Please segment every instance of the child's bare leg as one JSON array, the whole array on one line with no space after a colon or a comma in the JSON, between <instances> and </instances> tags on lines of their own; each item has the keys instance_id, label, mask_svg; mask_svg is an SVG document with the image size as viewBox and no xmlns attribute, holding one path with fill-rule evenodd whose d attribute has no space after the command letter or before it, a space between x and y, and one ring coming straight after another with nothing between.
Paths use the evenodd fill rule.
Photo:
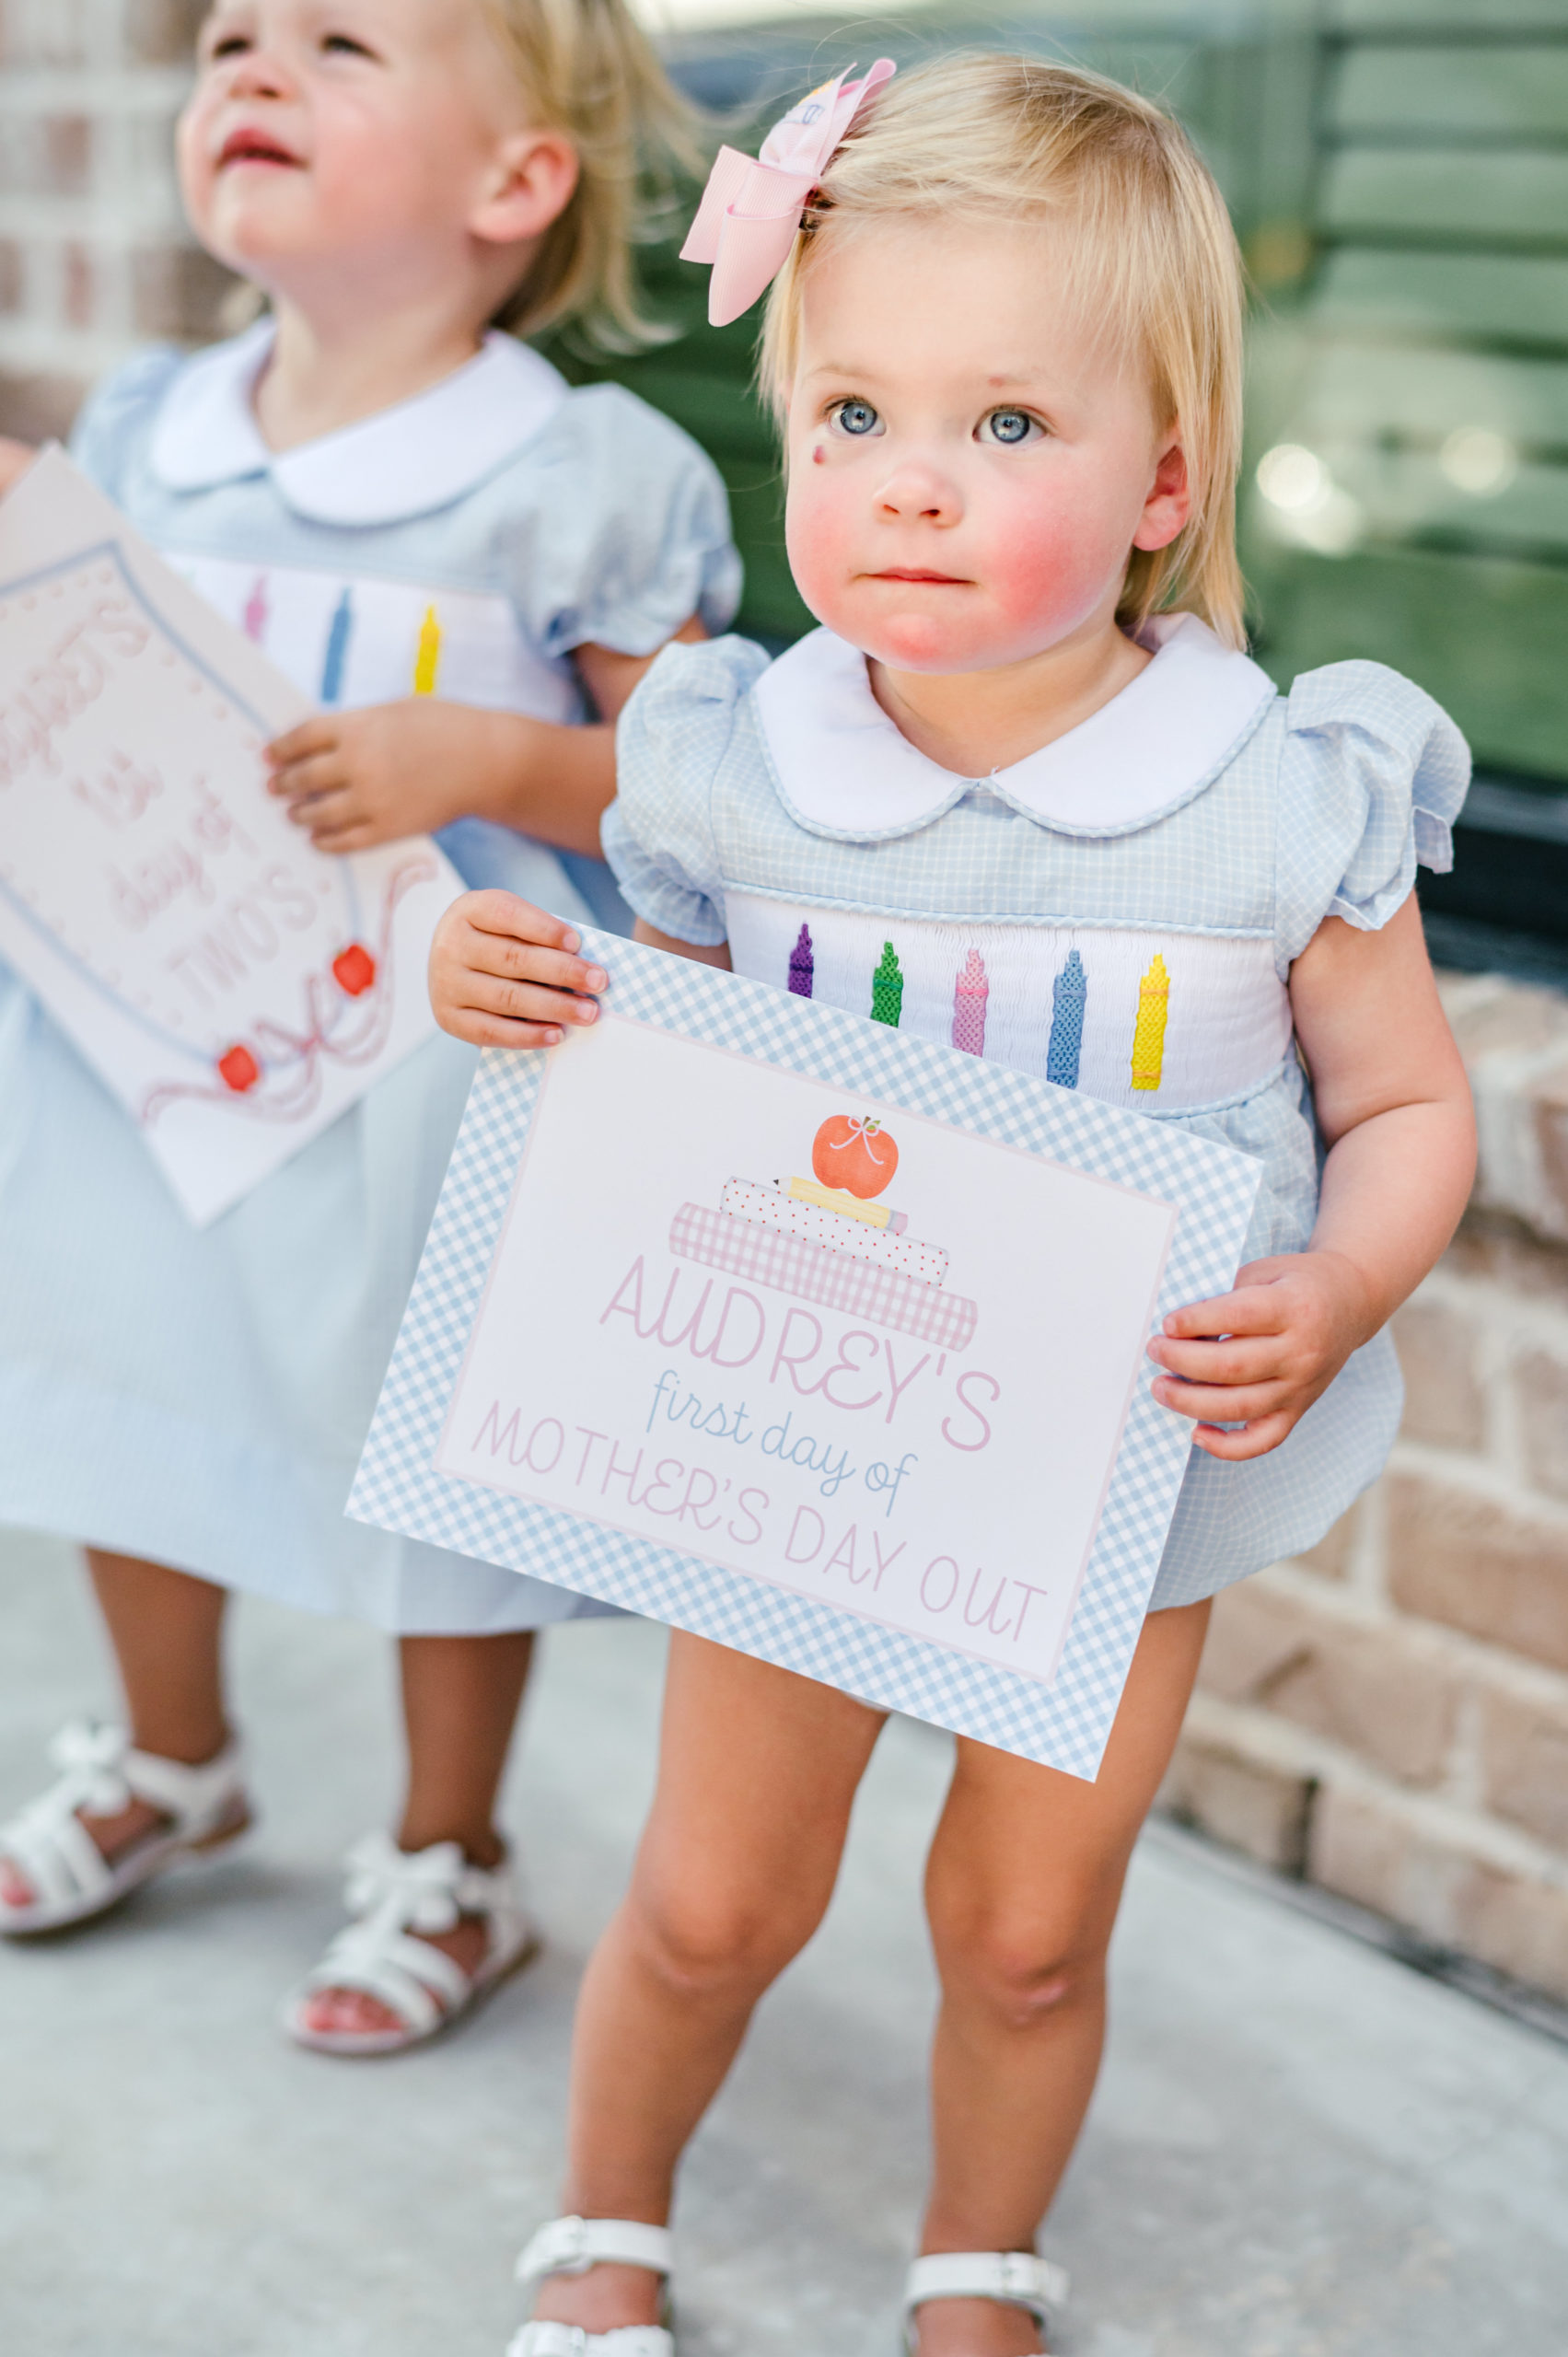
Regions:
<instances>
[{"instance_id":1,"label":"child's bare leg","mask_svg":"<svg viewBox=\"0 0 1568 2357\"><path fill-rule=\"evenodd\" d=\"M224 1703L221 1648L226 1591L208 1582L152 1562L87 1549L87 1560L117 1664L133 1747L188 1765L203 1765L229 1740ZM123 1810L106 1815L79 1811L81 1821L106 1859L113 1859L165 1822L162 1813L147 1802L134 1797ZM0 1894L8 1906L26 1907L35 1895L16 1863L0 1855Z\"/></svg>"},{"instance_id":2,"label":"child's bare leg","mask_svg":"<svg viewBox=\"0 0 1568 2357\"><path fill-rule=\"evenodd\" d=\"M567 2209L580 2215L664 2223L680 2154L731 2065L758 1999L816 1929L832 1891L854 1796L882 1724L882 1715L833 1689L679 1632L671 1641L658 1787L626 1899L595 1952L584 1982L575 2034ZM656 2319L657 2280L645 2270L603 2265L580 2277L554 2277L542 2285L536 2313L597 2332Z\"/></svg>"},{"instance_id":3,"label":"child's bare leg","mask_svg":"<svg viewBox=\"0 0 1568 2357\"><path fill-rule=\"evenodd\" d=\"M1092 1784L964 1740L928 1864L927 1905L945 1995L934 2048L935 2176L921 2246L923 2252L1028 2249L1073 2151L1098 2073L1105 2020L1105 1959L1132 1846L1178 1737L1204 1638L1207 1603L1149 1616L1099 1773ZM1026 2310L978 2301L939 2301L919 2311L921 2357L1019 2357L1040 2347L1038 2329Z\"/></svg>"},{"instance_id":4,"label":"child's bare leg","mask_svg":"<svg viewBox=\"0 0 1568 2357\"><path fill-rule=\"evenodd\" d=\"M410 1853L448 1840L459 1843L471 1864L488 1868L498 1864L505 1848L495 1824L496 1801L532 1654L533 1633L526 1631L479 1636L406 1636L400 1641L402 1701L408 1761L408 1788L396 1840ZM398 2016L364 1991L324 1989L307 2001L306 2018L313 2029L366 2033L399 2027ZM482 1917L463 1917L448 1933L419 1933L445 1951L470 1976L483 1960L488 1932Z\"/></svg>"}]
</instances>

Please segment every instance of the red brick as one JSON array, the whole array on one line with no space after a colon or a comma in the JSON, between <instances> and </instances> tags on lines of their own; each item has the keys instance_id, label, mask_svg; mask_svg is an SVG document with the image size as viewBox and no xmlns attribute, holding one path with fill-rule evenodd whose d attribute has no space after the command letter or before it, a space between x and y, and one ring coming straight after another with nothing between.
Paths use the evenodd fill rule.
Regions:
<instances>
[{"instance_id":1,"label":"red brick","mask_svg":"<svg viewBox=\"0 0 1568 2357\"><path fill-rule=\"evenodd\" d=\"M1521 1695L1508 1689L1487 1688L1481 1697L1481 1747L1485 1795L1488 1807L1568 1855L1568 1687L1559 1697Z\"/></svg>"},{"instance_id":2,"label":"red brick","mask_svg":"<svg viewBox=\"0 0 1568 2357\"><path fill-rule=\"evenodd\" d=\"M220 309L235 284L232 275L198 248L186 246L143 249L132 257L133 310L137 331L145 335L197 340L218 332Z\"/></svg>"},{"instance_id":3,"label":"red brick","mask_svg":"<svg viewBox=\"0 0 1568 2357\"><path fill-rule=\"evenodd\" d=\"M1519 1426L1531 1482L1549 1495L1568 1499L1568 1365L1543 1352L1534 1352L1518 1360L1511 1375L1518 1411Z\"/></svg>"},{"instance_id":4,"label":"red brick","mask_svg":"<svg viewBox=\"0 0 1568 2357\"><path fill-rule=\"evenodd\" d=\"M0 370L0 433L34 444L52 437L64 439L87 389L81 379L46 373L9 374Z\"/></svg>"},{"instance_id":5,"label":"red brick","mask_svg":"<svg viewBox=\"0 0 1568 2357\"><path fill-rule=\"evenodd\" d=\"M1442 1446L1478 1450L1484 1441L1484 1403L1475 1364L1475 1334L1469 1320L1447 1305L1417 1299L1407 1304L1395 1318L1393 1330L1407 1389L1402 1430L1407 1437Z\"/></svg>"},{"instance_id":6,"label":"red brick","mask_svg":"<svg viewBox=\"0 0 1568 2357\"><path fill-rule=\"evenodd\" d=\"M1545 1878L1478 1855L1458 1838L1420 1820L1415 1804L1373 1793L1349 1793L1326 1786L1320 1790L1311 1817L1308 1864L1310 1879L1410 1927L1430 1940L1473 1955L1485 1963L1556 1996L1568 1996L1568 1890Z\"/></svg>"},{"instance_id":7,"label":"red brick","mask_svg":"<svg viewBox=\"0 0 1568 2357\"><path fill-rule=\"evenodd\" d=\"M1228 1701L1260 1707L1329 1738L1403 1782L1430 1785L1441 1778L1453 1737L1459 1693L1458 1676L1411 1631L1391 1620L1363 1622L1268 1585L1266 1577L1237 1585L1217 1597L1200 1675L1203 1687Z\"/></svg>"},{"instance_id":8,"label":"red brick","mask_svg":"<svg viewBox=\"0 0 1568 2357\"><path fill-rule=\"evenodd\" d=\"M1515 1513L1502 1504L1410 1474L1387 1477L1388 1587L1400 1608L1455 1627L1558 1668L1568 1667L1568 1534L1547 1521Z\"/></svg>"},{"instance_id":9,"label":"red brick","mask_svg":"<svg viewBox=\"0 0 1568 2357\"><path fill-rule=\"evenodd\" d=\"M92 157L92 126L87 117L80 115L64 115L46 118L41 125L41 180L44 188L49 193L69 195L86 193L90 182Z\"/></svg>"},{"instance_id":10,"label":"red brick","mask_svg":"<svg viewBox=\"0 0 1568 2357\"><path fill-rule=\"evenodd\" d=\"M63 252L64 310L66 320L75 327L89 327L93 322L96 277L91 254L80 241L67 241Z\"/></svg>"},{"instance_id":11,"label":"red brick","mask_svg":"<svg viewBox=\"0 0 1568 2357\"><path fill-rule=\"evenodd\" d=\"M22 307L25 284L25 266L22 247L13 238L0 238L0 311L15 312Z\"/></svg>"},{"instance_id":12,"label":"red brick","mask_svg":"<svg viewBox=\"0 0 1568 2357\"><path fill-rule=\"evenodd\" d=\"M1306 1858L1307 1829L1315 1785L1311 1776L1248 1748L1246 1744L1190 1725L1180 1738L1160 1794L1160 1805L1183 1822L1191 1824L1278 1872L1299 1876Z\"/></svg>"},{"instance_id":13,"label":"red brick","mask_svg":"<svg viewBox=\"0 0 1568 2357\"><path fill-rule=\"evenodd\" d=\"M128 0L126 10L126 41L131 54L139 64L182 64L192 55L197 30L208 11L208 0Z\"/></svg>"}]
</instances>

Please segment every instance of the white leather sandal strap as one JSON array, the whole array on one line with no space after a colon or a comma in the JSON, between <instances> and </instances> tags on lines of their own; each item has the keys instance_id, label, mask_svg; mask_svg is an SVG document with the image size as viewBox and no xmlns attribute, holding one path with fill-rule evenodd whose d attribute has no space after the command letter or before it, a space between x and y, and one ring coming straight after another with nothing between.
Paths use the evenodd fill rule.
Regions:
<instances>
[{"instance_id":1,"label":"white leather sandal strap","mask_svg":"<svg viewBox=\"0 0 1568 2357\"><path fill-rule=\"evenodd\" d=\"M939 2253L917 2258L909 2270L904 2295L905 2314L932 2299L979 2298L1025 2307L1044 2325L1068 2297L1070 2281L1063 2269L1031 2252Z\"/></svg>"},{"instance_id":2,"label":"white leather sandal strap","mask_svg":"<svg viewBox=\"0 0 1568 2357\"><path fill-rule=\"evenodd\" d=\"M556 2321L534 2320L523 2326L509 2345L507 2357L674 2357L674 2340L668 2330L657 2326L618 2328L598 2335Z\"/></svg>"},{"instance_id":3,"label":"white leather sandal strap","mask_svg":"<svg viewBox=\"0 0 1568 2357\"><path fill-rule=\"evenodd\" d=\"M668 2277L673 2267L673 2238L668 2229L640 2222L594 2219L568 2216L551 2221L534 2233L517 2263L517 2280L526 2284L553 2274L581 2275L598 2263L615 2263L644 2268Z\"/></svg>"},{"instance_id":4,"label":"white leather sandal strap","mask_svg":"<svg viewBox=\"0 0 1568 2357\"><path fill-rule=\"evenodd\" d=\"M137 1749L124 1751L120 1771L133 1794L170 1817L175 1833L198 1840L217 1827L225 1813L243 1793L245 1763L241 1744L235 1738L209 1762L192 1766Z\"/></svg>"}]
</instances>

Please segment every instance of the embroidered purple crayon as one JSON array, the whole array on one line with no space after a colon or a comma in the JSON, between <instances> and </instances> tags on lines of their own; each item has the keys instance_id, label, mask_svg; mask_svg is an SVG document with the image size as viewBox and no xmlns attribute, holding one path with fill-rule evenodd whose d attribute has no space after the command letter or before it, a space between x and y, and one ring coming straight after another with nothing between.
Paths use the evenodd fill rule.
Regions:
<instances>
[{"instance_id":1,"label":"embroidered purple crayon","mask_svg":"<svg viewBox=\"0 0 1568 2357\"><path fill-rule=\"evenodd\" d=\"M954 1049L983 1057L987 1003L989 988L984 963L977 949L971 948L956 980L951 1039Z\"/></svg>"},{"instance_id":2,"label":"embroidered purple crayon","mask_svg":"<svg viewBox=\"0 0 1568 2357\"><path fill-rule=\"evenodd\" d=\"M253 643L261 644L264 638L268 617L268 607L266 576L264 573L258 573L243 612L242 621L245 633Z\"/></svg>"},{"instance_id":3,"label":"embroidered purple crayon","mask_svg":"<svg viewBox=\"0 0 1568 2357\"><path fill-rule=\"evenodd\" d=\"M1066 1088L1077 1087L1083 1028L1086 998L1086 978L1078 951L1074 947L1053 981L1053 1016L1048 1042L1047 1080Z\"/></svg>"},{"instance_id":4,"label":"embroidered purple crayon","mask_svg":"<svg viewBox=\"0 0 1568 2357\"><path fill-rule=\"evenodd\" d=\"M903 985L903 979L893 944L889 940L884 946L881 960L873 973L871 1019L896 1028L900 1023Z\"/></svg>"},{"instance_id":5,"label":"embroidered purple crayon","mask_svg":"<svg viewBox=\"0 0 1568 2357\"><path fill-rule=\"evenodd\" d=\"M353 621L352 592L345 586L333 612L324 655L319 693L320 701L327 705L335 704L341 697L345 659Z\"/></svg>"},{"instance_id":6,"label":"embroidered purple crayon","mask_svg":"<svg viewBox=\"0 0 1568 2357\"><path fill-rule=\"evenodd\" d=\"M813 995L814 957L812 939L807 925L803 923L788 960L788 990L792 993L809 998Z\"/></svg>"}]
</instances>

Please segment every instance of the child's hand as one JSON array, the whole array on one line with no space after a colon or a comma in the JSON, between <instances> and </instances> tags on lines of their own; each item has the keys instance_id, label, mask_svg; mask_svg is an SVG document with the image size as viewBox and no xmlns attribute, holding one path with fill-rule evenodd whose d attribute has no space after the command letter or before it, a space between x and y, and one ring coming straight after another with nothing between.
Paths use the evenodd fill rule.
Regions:
<instances>
[{"instance_id":1,"label":"child's hand","mask_svg":"<svg viewBox=\"0 0 1568 2357\"><path fill-rule=\"evenodd\" d=\"M572 927L506 891L494 889L468 894L452 904L436 927L429 965L430 996L437 1020L446 1030L472 1045L534 1048L556 1045L563 1036L563 1026L593 1024L599 1009L591 994L608 987L606 971L577 958L579 936Z\"/></svg>"},{"instance_id":2,"label":"child's hand","mask_svg":"<svg viewBox=\"0 0 1568 2357\"><path fill-rule=\"evenodd\" d=\"M517 717L426 698L411 698L393 703L314 716L273 741L265 750L273 773L269 790L290 803L289 814L322 852L343 854L443 827L459 816L484 807L496 750L497 724Z\"/></svg>"},{"instance_id":3,"label":"child's hand","mask_svg":"<svg viewBox=\"0 0 1568 2357\"><path fill-rule=\"evenodd\" d=\"M1238 1272L1236 1289L1225 1297L1184 1307L1165 1318L1163 1334L1149 1343L1148 1354L1168 1372L1152 1387L1156 1400L1178 1412L1199 1420L1196 1445L1219 1459L1238 1460L1260 1457L1276 1448L1337 1375L1353 1351L1368 1340L1383 1321L1370 1303L1367 1283L1352 1260L1335 1251L1311 1250L1252 1262ZM1235 1423L1246 1429L1224 1432L1216 1426Z\"/></svg>"}]
</instances>

